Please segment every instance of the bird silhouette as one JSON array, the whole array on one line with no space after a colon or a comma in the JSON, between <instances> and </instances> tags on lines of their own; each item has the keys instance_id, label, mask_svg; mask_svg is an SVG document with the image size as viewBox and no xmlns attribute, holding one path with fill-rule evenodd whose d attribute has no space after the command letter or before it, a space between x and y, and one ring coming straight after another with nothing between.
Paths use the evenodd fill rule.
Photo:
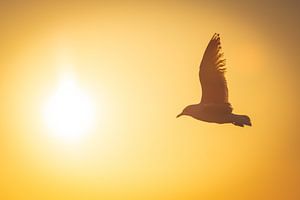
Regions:
<instances>
[{"instance_id":1,"label":"bird silhouette","mask_svg":"<svg viewBox=\"0 0 300 200\"><path fill-rule=\"evenodd\" d=\"M224 75L226 69L225 64L225 60L221 51L221 47L220 38L219 34L215 33L209 43L205 51L200 65L199 76L200 81L202 90L202 97L200 103L187 106L177 117L184 115L190 116L198 120L204 121L206 122L222 124L227 123L231 123L237 126L244 127L244 125L252 126L250 119L247 115L240 115L232 113L233 109L231 105L228 100L228 89L226 79Z\"/></svg>"}]
</instances>

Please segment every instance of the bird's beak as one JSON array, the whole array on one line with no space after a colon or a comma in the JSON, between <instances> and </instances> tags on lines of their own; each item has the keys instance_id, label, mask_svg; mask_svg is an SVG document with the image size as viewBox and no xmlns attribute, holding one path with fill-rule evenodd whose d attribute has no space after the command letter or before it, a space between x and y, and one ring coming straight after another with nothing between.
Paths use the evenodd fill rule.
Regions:
<instances>
[{"instance_id":1,"label":"bird's beak","mask_svg":"<svg viewBox=\"0 0 300 200\"><path fill-rule=\"evenodd\" d=\"M182 113L181 113L177 115L176 118L177 118L183 115Z\"/></svg>"}]
</instances>

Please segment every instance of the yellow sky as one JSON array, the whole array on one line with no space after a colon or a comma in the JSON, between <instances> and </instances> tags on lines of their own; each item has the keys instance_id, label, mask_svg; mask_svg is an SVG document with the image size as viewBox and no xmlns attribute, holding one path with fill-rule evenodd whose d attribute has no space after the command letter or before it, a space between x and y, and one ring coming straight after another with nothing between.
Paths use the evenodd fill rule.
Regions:
<instances>
[{"instance_id":1,"label":"yellow sky","mask_svg":"<svg viewBox=\"0 0 300 200\"><path fill-rule=\"evenodd\" d=\"M0 199L34 200L49 199L165 199L296 199L300 197L299 188L299 111L299 48L299 3L270 1L252 1L240 3L234 0L226 2L208 1L151 2L141 1L112 2L88 1L9 1L0 3L0 193ZM227 62L229 97L236 113L247 114L252 118L253 127L240 128L232 125L219 125L200 122L188 117L174 118L185 106L199 101L201 93L198 77L198 67L209 39L216 32L220 33L223 48ZM43 110L46 102L59 86L60 78L69 72L95 104L95 125L84 136L79 143L70 144L53 137L45 124Z\"/></svg>"}]
</instances>

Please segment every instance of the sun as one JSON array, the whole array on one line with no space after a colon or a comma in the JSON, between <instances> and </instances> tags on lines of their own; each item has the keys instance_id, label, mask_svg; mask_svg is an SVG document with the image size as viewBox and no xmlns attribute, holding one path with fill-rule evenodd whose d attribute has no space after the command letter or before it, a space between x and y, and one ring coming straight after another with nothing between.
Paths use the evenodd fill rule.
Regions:
<instances>
[{"instance_id":1,"label":"sun","mask_svg":"<svg viewBox=\"0 0 300 200\"><path fill-rule=\"evenodd\" d=\"M51 133L59 139L65 141L72 142L79 141L91 128L93 124L94 118L94 105L91 100L87 93L80 89L78 85L74 79L70 76L64 76L60 82L58 88L54 93L48 100L44 108L44 116L46 124Z\"/></svg>"}]
</instances>

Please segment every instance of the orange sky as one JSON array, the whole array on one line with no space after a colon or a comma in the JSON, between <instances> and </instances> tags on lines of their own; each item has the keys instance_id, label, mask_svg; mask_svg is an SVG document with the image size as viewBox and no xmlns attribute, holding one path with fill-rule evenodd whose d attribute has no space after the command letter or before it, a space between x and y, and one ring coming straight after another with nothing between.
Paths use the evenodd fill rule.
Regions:
<instances>
[{"instance_id":1,"label":"orange sky","mask_svg":"<svg viewBox=\"0 0 300 200\"><path fill-rule=\"evenodd\" d=\"M0 199L109 199L186 199L296 199L300 197L299 189L299 113L299 53L300 47L299 4L292 1L236 1L179 1L175 2L117 1L104 2L96 1L15 1L0 2L0 195ZM215 32L219 33L227 62L229 97L236 113L247 114L252 118L253 128L239 128L232 125L220 125L205 123L186 117L175 119L176 115L187 105L198 102L201 94L198 77L198 67L208 41ZM69 144L54 137L47 128L42 113L45 103L57 88L64 73L72 73L81 87L95 103L96 122L93 128L85 133L84 138L78 144Z\"/></svg>"}]
</instances>

